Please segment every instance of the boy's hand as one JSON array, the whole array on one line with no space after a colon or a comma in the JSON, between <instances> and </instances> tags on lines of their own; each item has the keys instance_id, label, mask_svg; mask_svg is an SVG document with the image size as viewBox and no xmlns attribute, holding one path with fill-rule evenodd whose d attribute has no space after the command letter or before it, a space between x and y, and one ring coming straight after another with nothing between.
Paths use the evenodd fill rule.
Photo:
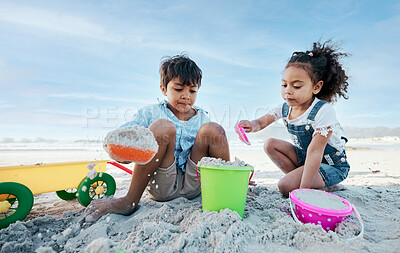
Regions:
<instances>
[{"instance_id":1,"label":"boy's hand","mask_svg":"<svg viewBox=\"0 0 400 253\"><path fill-rule=\"evenodd\" d=\"M246 133L252 132L253 128L253 127L250 121L246 120L242 120L238 123L242 126Z\"/></svg>"}]
</instances>

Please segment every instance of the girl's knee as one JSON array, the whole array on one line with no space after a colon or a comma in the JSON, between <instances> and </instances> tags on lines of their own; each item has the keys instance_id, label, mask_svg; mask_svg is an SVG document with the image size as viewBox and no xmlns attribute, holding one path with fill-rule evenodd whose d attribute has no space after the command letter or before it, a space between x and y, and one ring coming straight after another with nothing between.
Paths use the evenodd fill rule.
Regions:
<instances>
[{"instance_id":1,"label":"girl's knee","mask_svg":"<svg viewBox=\"0 0 400 253\"><path fill-rule=\"evenodd\" d=\"M264 146L264 151L268 154L269 154L273 153L276 149L277 144L278 140L274 138L269 138L265 141Z\"/></svg>"},{"instance_id":2,"label":"girl's knee","mask_svg":"<svg viewBox=\"0 0 400 253\"><path fill-rule=\"evenodd\" d=\"M280 179L278 183L278 188L281 193L286 197L288 197L290 192L294 189L291 189L291 184L287 181L288 180L284 177Z\"/></svg>"}]
</instances>

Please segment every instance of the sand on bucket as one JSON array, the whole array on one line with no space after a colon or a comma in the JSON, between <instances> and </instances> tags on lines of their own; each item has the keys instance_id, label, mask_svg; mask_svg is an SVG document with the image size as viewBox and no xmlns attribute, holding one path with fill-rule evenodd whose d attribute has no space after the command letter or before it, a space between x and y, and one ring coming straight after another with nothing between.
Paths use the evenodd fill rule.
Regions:
<instances>
[{"instance_id":1,"label":"sand on bucket","mask_svg":"<svg viewBox=\"0 0 400 253\"><path fill-rule=\"evenodd\" d=\"M198 167L205 166L217 166L215 167L222 166L227 166L242 167L247 166L254 167L248 164L236 157L235 156L235 161L227 161L223 160L220 158L207 157L203 157L197 164Z\"/></svg>"},{"instance_id":2,"label":"sand on bucket","mask_svg":"<svg viewBox=\"0 0 400 253\"><path fill-rule=\"evenodd\" d=\"M311 205L317 207L326 209L339 210L345 209L349 207L338 197L333 195L327 194L323 193L325 192L317 191L310 190L308 191L296 191L295 194L296 197L303 202Z\"/></svg>"},{"instance_id":3,"label":"sand on bucket","mask_svg":"<svg viewBox=\"0 0 400 253\"><path fill-rule=\"evenodd\" d=\"M105 140L104 147L107 152L111 158L120 161L129 161L141 164L145 164L149 162L154 156L158 150L158 145L152 132L147 128L140 126L135 125L130 128L122 127L124 128L119 128L111 132L107 135Z\"/></svg>"}]
</instances>

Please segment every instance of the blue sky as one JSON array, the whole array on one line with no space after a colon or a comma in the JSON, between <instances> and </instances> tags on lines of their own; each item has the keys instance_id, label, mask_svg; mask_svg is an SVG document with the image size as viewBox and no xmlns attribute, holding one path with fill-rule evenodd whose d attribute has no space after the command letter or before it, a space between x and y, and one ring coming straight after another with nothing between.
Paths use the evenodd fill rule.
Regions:
<instances>
[{"instance_id":1,"label":"blue sky","mask_svg":"<svg viewBox=\"0 0 400 253\"><path fill-rule=\"evenodd\" d=\"M313 41L331 39L343 41L342 48L352 56L342 62L350 77L349 100L340 99L335 105L338 118L343 126L375 127L379 126L400 127L399 79L396 74L400 68L400 3L396 1L175 1L0 1L0 113L1 117L0 138L87 138L91 139L102 138L104 134L128 120L138 108L164 98L159 88L158 67L163 56L186 52L203 69L203 80L196 104L208 110L212 119L230 129L238 119L259 117L272 107L283 101L280 95L280 83L283 67L293 51L309 50Z\"/></svg>"}]
</instances>

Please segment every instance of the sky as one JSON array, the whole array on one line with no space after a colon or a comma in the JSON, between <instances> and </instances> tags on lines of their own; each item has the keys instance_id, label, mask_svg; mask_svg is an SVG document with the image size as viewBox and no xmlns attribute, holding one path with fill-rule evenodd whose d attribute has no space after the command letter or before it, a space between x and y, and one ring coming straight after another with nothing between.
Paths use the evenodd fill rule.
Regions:
<instances>
[{"instance_id":1,"label":"sky","mask_svg":"<svg viewBox=\"0 0 400 253\"><path fill-rule=\"evenodd\" d=\"M283 68L294 51L311 50L313 42L330 39L340 43L343 50L351 56L341 61L349 77L349 100L339 99L334 105L338 119L343 126L372 127L400 127L400 86L398 74L400 67L400 1L365 1L349 0L327 1L173 1L156 0L152 1L73 1L0 1L0 140L45 138L58 139L76 138L87 139L102 139L107 132L130 120L137 110L146 105L155 103L165 98L159 88L159 68L162 57L184 53L191 57L203 71L203 78L196 104L208 111L211 119L230 130L239 119L254 119L263 115L271 108L283 102L280 91Z\"/></svg>"}]
</instances>

